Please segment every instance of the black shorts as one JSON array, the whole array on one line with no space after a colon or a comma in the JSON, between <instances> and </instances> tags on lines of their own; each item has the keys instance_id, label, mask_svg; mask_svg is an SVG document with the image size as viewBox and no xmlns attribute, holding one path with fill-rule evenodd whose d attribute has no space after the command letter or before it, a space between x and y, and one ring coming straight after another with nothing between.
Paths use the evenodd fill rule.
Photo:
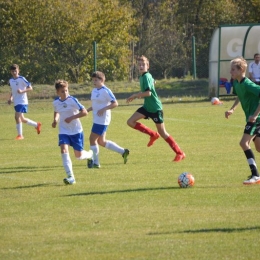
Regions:
<instances>
[{"instance_id":1,"label":"black shorts","mask_svg":"<svg viewBox=\"0 0 260 260\"><path fill-rule=\"evenodd\" d=\"M144 107L140 107L136 112L137 112L145 116L145 119L149 119L150 117L152 119L154 123L159 124L163 123L164 122L163 117L163 110L158 110L157 112L153 113L147 111Z\"/></svg>"},{"instance_id":2,"label":"black shorts","mask_svg":"<svg viewBox=\"0 0 260 260\"><path fill-rule=\"evenodd\" d=\"M247 122L246 127L245 125L244 133L247 134L251 135L252 136L257 135L255 136L260 137L260 122Z\"/></svg>"}]
</instances>

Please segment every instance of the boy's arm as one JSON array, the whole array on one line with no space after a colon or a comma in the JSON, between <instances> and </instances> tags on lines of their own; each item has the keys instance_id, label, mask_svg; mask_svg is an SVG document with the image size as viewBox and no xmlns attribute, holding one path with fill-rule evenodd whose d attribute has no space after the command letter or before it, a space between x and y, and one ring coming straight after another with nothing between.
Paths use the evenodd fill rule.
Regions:
<instances>
[{"instance_id":1,"label":"boy's arm","mask_svg":"<svg viewBox=\"0 0 260 260\"><path fill-rule=\"evenodd\" d=\"M79 111L79 113L69 117L65 119L66 124L67 123L70 123L71 121L76 119L79 118L86 116L87 116L88 113L86 109L84 107L83 109Z\"/></svg>"},{"instance_id":2,"label":"boy's arm","mask_svg":"<svg viewBox=\"0 0 260 260\"><path fill-rule=\"evenodd\" d=\"M54 119L52 125L53 128L55 128L59 119L59 113L58 112L54 112Z\"/></svg>"},{"instance_id":3,"label":"boy's arm","mask_svg":"<svg viewBox=\"0 0 260 260\"><path fill-rule=\"evenodd\" d=\"M237 97L234 103L230 109L231 110L226 111L225 113L225 117L228 119L230 115L231 115L235 112L234 111L240 102L238 97Z\"/></svg>"},{"instance_id":4,"label":"boy's arm","mask_svg":"<svg viewBox=\"0 0 260 260\"><path fill-rule=\"evenodd\" d=\"M126 102L129 103L133 101L134 99L138 99L146 97L151 96L151 91L149 90L146 91L133 94L128 98L127 98Z\"/></svg>"},{"instance_id":5,"label":"boy's arm","mask_svg":"<svg viewBox=\"0 0 260 260\"><path fill-rule=\"evenodd\" d=\"M13 97L11 92L9 99L8 100L8 104L10 105L12 103Z\"/></svg>"},{"instance_id":6,"label":"boy's arm","mask_svg":"<svg viewBox=\"0 0 260 260\"><path fill-rule=\"evenodd\" d=\"M251 122L255 122L260 112L260 102L256 110L252 116L249 116L248 121Z\"/></svg>"},{"instance_id":7,"label":"boy's arm","mask_svg":"<svg viewBox=\"0 0 260 260\"><path fill-rule=\"evenodd\" d=\"M20 94L25 93L31 91L32 91L32 86L30 85L28 86L23 90L19 89L16 91Z\"/></svg>"},{"instance_id":8,"label":"boy's arm","mask_svg":"<svg viewBox=\"0 0 260 260\"><path fill-rule=\"evenodd\" d=\"M118 104L117 100L115 100L112 102L107 106L103 108L98 111L97 110L97 115L100 116L102 116L105 111L111 109L112 109L118 106Z\"/></svg>"},{"instance_id":9,"label":"boy's arm","mask_svg":"<svg viewBox=\"0 0 260 260\"><path fill-rule=\"evenodd\" d=\"M88 113L92 111L93 111L93 110L92 106L88 108L87 111Z\"/></svg>"}]
</instances>

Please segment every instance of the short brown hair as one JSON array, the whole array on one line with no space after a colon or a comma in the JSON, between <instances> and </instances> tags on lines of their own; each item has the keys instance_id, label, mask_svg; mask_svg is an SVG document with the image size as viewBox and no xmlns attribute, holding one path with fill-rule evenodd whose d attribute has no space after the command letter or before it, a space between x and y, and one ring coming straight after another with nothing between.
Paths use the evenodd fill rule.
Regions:
<instances>
[{"instance_id":1,"label":"short brown hair","mask_svg":"<svg viewBox=\"0 0 260 260\"><path fill-rule=\"evenodd\" d=\"M55 83L55 89L57 90L61 88L68 87L68 82L67 81L58 79Z\"/></svg>"},{"instance_id":2,"label":"short brown hair","mask_svg":"<svg viewBox=\"0 0 260 260\"><path fill-rule=\"evenodd\" d=\"M19 69L19 66L17 64L13 64L10 66L10 70L14 70Z\"/></svg>"},{"instance_id":3,"label":"short brown hair","mask_svg":"<svg viewBox=\"0 0 260 260\"><path fill-rule=\"evenodd\" d=\"M93 72L91 77L93 78L97 78L103 81L105 81L105 74L103 72L99 71L94 71L96 72Z\"/></svg>"},{"instance_id":4,"label":"short brown hair","mask_svg":"<svg viewBox=\"0 0 260 260\"><path fill-rule=\"evenodd\" d=\"M247 64L246 60L242 57L237 57L239 58L236 58L232 60L231 61L231 66L235 66L235 67L243 72L245 72L247 68Z\"/></svg>"},{"instance_id":5,"label":"short brown hair","mask_svg":"<svg viewBox=\"0 0 260 260\"><path fill-rule=\"evenodd\" d=\"M143 55L142 55L137 58L137 62L141 62L139 61L146 63L149 69L149 59Z\"/></svg>"}]
</instances>

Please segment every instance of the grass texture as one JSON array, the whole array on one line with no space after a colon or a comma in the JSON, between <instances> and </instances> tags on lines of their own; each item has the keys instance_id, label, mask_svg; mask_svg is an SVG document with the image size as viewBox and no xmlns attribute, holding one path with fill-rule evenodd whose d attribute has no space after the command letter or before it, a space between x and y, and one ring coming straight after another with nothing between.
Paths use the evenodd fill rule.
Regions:
<instances>
[{"instance_id":1,"label":"grass texture","mask_svg":"<svg viewBox=\"0 0 260 260\"><path fill-rule=\"evenodd\" d=\"M245 124L241 107L228 121L224 117L224 111L230 107L233 101L227 99L222 106L214 106L208 101L181 100L168 102L165 97L164 112L166 129L175 139L187 155L186 159L179 163L172 162L175 155L164 140L158 139L152 147L146 147L149 137L128 127L125 122L140 105L139 100L131 105L126 105L125 100L119 100L120 106L112 111L112 122L108 129L107 138L130 150L129 162L124 166L122 156L100 147L101 169L87 169L85 161L77 161L70 149L76 181L75 185L65 186L62 181L65 175L57 142L57 130L51 127L53 116L51 100L30 102L28 118L42 122L42 132L39 136L31 126L23 125L25 140L19 141L14 140L16 133L13 107L4 104L0 104L0 131L1 135L0 158L0 259L73 259L102 260L133 259L140 260L177 259L259 259L260 209L259 205L260 185L244 186L242 183L250 173L244 154L238 144ZM195 176L195 184L193 188L182 189L178 187L177 179L180 174L187 171ZM85 148L89 149L88 138L92 124L92 114L81 120L85 131ZM156 129L151 120L142 120L146 125ZM91 104L85 99L82 103L87 107ZM255 151L256 161L259 162L259 156Z\"/></svg>"}]
</instances>

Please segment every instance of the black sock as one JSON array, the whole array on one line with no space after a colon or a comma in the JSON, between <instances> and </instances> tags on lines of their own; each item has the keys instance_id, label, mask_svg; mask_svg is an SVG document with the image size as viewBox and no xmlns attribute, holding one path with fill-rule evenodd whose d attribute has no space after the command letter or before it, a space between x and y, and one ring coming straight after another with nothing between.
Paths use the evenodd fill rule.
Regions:
<instances>
[{"instance_id":1,"label":"black sock","mask_svg":"<svg viewBox=\"0 0 260 260\"><path fill-rule=\"evenodd\" d=\"M259 175L256 164L254 155L251 149L244 151L245 154L250 168L251 170L252 176L259 176Z\"/></svg>"}]
</instances>

